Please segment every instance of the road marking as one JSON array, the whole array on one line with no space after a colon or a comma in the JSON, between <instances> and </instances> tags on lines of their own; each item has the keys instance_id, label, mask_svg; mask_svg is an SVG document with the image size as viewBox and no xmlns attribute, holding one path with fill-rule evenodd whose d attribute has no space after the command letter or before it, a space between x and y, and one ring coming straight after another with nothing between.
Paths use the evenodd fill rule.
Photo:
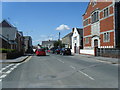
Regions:
<instances>
[{"instance_id":1,"label":"road marking","mask_svg":"<svg viewBox=\"0 0 120 90\"><path fill-rule=\"evenodd\" d=\"M1 77L0 75L0 79L3 78L4 78L8 75L2 75Z\"/></svg>"},{"instance_id":2,"label":"road marking","mask_svg":"<svg viewBox=\"0 0 120 90\"><path fill-rule=\"evenodd\" d=\"M70 67L74 69L75 71L76 68L71 65Z\"/></svg>"},{"instance_id":3,"label":"road marking","mask_svg":"<svg viewBox=\"0 0 120 90\"><path fill-rule=\"evenodd\" d=\"M58 60L63 63L65 63L61 60Z\"/></svg>"},{"instance_id":4,"label":"road marking","mask_svg":"<svg viewBox=\"0 0 120 90\"><path fill-rule=\"evenodd\" d=\"M33 56L29 56L23 63L28 62L32 57Z\"/></svg>"},{"instance_id":5,"label":"road marking","mask_svg":"<svg viewBox=\"0 0 120 90\"><path fill-rule=\"evenodd\" d=\"M0 82L2 81L2 78L5 78L8 74L11 73L14 69L17 68L20 64L22 64L22 63L18 63L18 64L11 64L7 66L5 68L3 68L0 70L0 73L2 73L4 75L0 76ZM5 72L2 71L5 70L10 67L10 66L11 68L7 71ZM26 59L27 60L26 63L28 60L30 60L31 57L33 56L30 56L28 59ZM13 67L11 67L12 65ZM13 65L14 65L14 66Z\"/></svg>"},{"instance_id":6,"label":"road marking","mask_svg":"<svg viewBox=\"0 0 120 90\"><path fill-rule=\"evenodd\" d=\"M87 74L79 70L78 72L79 72L86 76L92 80L96 80Z\"/></svg>"},{"instance_id":7,"label":"road marking","mask_svg":"<svg viewBox=\"0 0 120 90\"><path fill-rule=\"evenodd\" d=\"M11 73L12 70L10 70L6 72L7 74Z\"/></svg>"},{"instance_id":8,"label":"road marking","mask_svg":"<svg viewBox=\"0 0 120 90\"><path fill-rule=\"evenodd\" d=\"M6 69L14 65L15 64L11 64L7 66L6 67L1 69L0 72L1 72Z\"/></svg>"},{"instance_id":9,"label":"road marking","mask_svg":"<svg viewBox=\"0 0 120 90\"><path fill-rule=\"evenodd\" d=\"M56 58L57 60L63 63L65 63L61 60Z\"/></svg>"}]
</instances>

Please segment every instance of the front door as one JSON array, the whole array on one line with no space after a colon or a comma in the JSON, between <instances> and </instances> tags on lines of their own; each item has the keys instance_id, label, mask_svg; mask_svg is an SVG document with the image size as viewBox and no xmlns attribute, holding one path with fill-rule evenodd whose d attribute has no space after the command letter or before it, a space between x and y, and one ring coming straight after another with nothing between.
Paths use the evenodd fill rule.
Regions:
<instances>
[{"instance_id":1,"label":"front door","mask_svg":"<svg viewBox=\"0 0 120 90\"><path fill-rule=\"evenodd\" d=\"M98 40L96 38L94 41L94 47L98 47Z\"/></svg>"}]
</instances>

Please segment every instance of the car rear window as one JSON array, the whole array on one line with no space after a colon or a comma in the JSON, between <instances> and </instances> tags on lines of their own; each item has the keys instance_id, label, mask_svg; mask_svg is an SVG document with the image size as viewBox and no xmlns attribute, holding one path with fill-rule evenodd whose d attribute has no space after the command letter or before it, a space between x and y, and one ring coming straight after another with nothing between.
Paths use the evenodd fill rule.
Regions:
<instances>
[{"instance_id":1,"label":"car rear window","mask_svg":"<svg viewBox=\"0 0 120 90\"><path fill-rule=\"evenodd\" d=\"M46 51L43 49L38 49L38 51Z\"/></svg>"}]
</instances>

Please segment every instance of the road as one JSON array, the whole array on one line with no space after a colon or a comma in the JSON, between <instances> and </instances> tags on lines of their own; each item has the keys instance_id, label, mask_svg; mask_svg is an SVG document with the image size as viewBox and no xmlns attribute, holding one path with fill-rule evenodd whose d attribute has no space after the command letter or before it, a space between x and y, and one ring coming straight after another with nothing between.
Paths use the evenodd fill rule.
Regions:
<instances>
[{"instance_id":1,"label":"road","mask_svg":"<svg viewBox=\"0 0 120 90\"><path fill-rule=\"evenodd\" d=\"M28 59L24 62L16 64L3 65L4 67L8 67L3 69L6 69L2 71L2 77L0 77L0 81L2 82L2 88L118 88L118 65L114 64L107 63L103 62L100 62L96 60L91 58L87 58L78 56L65 56L50 54L51 55L43 56L33 56Z\"/></svg>"}]
</instances>

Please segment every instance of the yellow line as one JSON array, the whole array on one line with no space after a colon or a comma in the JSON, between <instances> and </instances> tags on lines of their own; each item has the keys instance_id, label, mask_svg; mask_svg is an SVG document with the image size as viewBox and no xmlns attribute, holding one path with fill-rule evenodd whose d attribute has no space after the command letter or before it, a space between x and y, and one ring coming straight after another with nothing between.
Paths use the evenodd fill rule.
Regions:
<instances>
[{"instance_id":1,"label":"yellow line","mask_svg":"<svg viewBox=\"0 0 120 90\"><path fill-rule=\"evenodd\" d=\"M27 62L33 57L31 56L27 58L24 62Z\"/></svg>"}]
</instances>

